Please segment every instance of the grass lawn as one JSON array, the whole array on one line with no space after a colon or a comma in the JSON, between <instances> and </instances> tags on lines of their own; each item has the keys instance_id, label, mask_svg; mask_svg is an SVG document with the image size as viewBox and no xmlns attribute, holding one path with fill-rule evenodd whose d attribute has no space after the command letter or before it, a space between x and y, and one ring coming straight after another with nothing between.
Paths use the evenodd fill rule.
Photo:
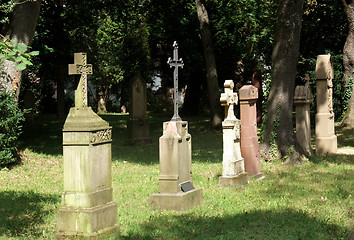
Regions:
<instances>
[{"instance_id":1,"label":"grass lawn","mask_svg":"<svg viewBox=\"0 0 354 240\"><path fill-rule=\"evenodd\" d=\"M114 199L118 206L118 218L117 223L120 227L121 233L113 239L322 239L353 239L354 214L352 197L353 193L354 163L354 155L338 155L314 156L299 166L287 165L277 161L262 164L261 168L267 177L261 181L253 181L241 188L218 188L218 178L222 172L222 131L209 130L207 119L202 117L183 118L189 122L189 131L192 136L192 165L195 187L203 187L203 205L185 212L152 210L149 205L149 195L158 192L159 161L158 154L158 139L162 133L162 122L168 120L171 116L161 115L154 115L149 119L151 127L152 144L138 147L125 145L127 115L106 115L102 117L113 126L112 157L113 161L112 170L113 177ZM56 119L54 115L38 115L36 119L36 136L24 138L21 143L23 158L22 164L0 171L0 239L52 239L56 230L56 217L61 201L61 194L63 187L62 129L63 121ZM337 128L339 146L354 150L354 131L347 131Z\"/></svg>"}]
</instances>

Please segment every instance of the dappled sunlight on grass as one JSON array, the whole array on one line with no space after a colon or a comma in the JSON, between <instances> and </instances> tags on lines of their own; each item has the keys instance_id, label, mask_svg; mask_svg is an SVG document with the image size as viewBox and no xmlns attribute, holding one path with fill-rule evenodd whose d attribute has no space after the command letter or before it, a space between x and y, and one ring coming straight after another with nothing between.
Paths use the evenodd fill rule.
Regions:
<instances>
[{"instance_id":1,"label":"dappled sunlight on grass","mask_svg":"<svg viewBox=\"0 0 354 240\"><path fill-rule=\"evenodd\" d=\"M219 188L219 177L222 173L222 130L208 129L208 120L204 117L189 118L189 131L192 136L192 160L193 186L203 188L203 205L184 212L151 209L149 202L150 195L158 192L159 164L159 147L158 140L162 133L162 123L172 117L162 114L148 116L151 128L152 144L137 146L125 145L127 115L109 114L101 116L113 126L112 162L113 200L118 206L118 222L121 232L115 239L336 239L348 239L348 231L354 218L352 201L354 168L352 155L335 155L313 156L298 166L284 164L278 160L266 163L261 161L261 169L266 178L260 181L253 180L241 187L233 188ZM63 121L56 121L54 116L43 115L43 119L39 115L36 121L40 129L35 137L22 139L22 163L0 171L0 239L52 239L56 230L56 215L61 202L60 198L63 188L63 165L61 135ZM43 123L52 124L46 132ZM344 136L339 137L339 142L343 141Z\"/></svg>"}]
</instances>

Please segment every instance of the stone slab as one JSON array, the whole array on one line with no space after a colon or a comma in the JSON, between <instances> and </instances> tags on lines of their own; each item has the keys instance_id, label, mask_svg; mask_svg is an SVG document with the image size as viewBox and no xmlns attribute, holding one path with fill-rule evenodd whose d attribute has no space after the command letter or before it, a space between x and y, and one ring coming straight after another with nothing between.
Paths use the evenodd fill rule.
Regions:
<instances>
[{"instance_id":1,"label":"stone slab","mask_svg":"<svg viewBox=\"0 0 354 240\"><path fill-rule=\"evenodd\" d=\"M316 137L316 154L320 154L319 155L327 153L336 153L338 149L337 148L337 137L338 136L334 135L330 137Z\"/></svg>"},{"instance_id":2,"label":"stone slab","mask_svg":"<svg viewBox=\"0 0 354 240\"><path fill-rule=\"evenodd\" d=\"M90 233L84 233L79 235L75 232L64 232L56 233L55 235L55 239L62 240L76 240L80 239L91 240L99 240L108 238L112 236L117 235L121 232L120 231L118 224L114 226L110 227L100 230L96 232Z\"/></svg>"},{"instance_id":3,"label":"stone slab","mask_svg":"<svg viewBox=\"0 0 354 240\"><path fill-rule=\"evenodd\" d=\"M158 209L173 210L181 211L190 209L194 207L198 206L202 204L203 196L203 189L201 188L197 188L188 192L168 193L156 193L151 195L150 198L150 205L154 208Z\"/></svg>"},{"instance_id":4,"label":"stone slab","mask_svg":"<svg viewBox=\"0 0 354 240\"><path fill-rule=\"evenodd\" d=\"M219 186L222 187L234 187L241 186L248 183L248 177L247 173L243 172L235 176L220 176L219 179Z\"/></svg>"},{"instance_id":5,"label":"stone slab","mask_svg":"<svg viewBox=\"0 0 354 240\"><path fill-rule=\"evenodd\" d=\"M81 208L65 207L61 207L58 212L57 229L59 235L72 234L74 233L79 236L82 235L93 235L99 231L105 229L114 227L119 228L116 226L117 212L117 205L112 202L106 204L91 208Z\"/></svg>"}]
</instances>

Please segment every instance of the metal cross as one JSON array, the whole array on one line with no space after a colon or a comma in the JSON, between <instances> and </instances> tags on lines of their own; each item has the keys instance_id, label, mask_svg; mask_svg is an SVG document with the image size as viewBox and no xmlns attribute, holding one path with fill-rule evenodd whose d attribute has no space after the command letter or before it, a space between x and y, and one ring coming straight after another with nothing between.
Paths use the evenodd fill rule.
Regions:
<instances>
[{"instance_id":1,"label":"metal cross","mask_svg":"<svg viewBox=\"0 0 354 240\"><path fill-rule=\"evenodd\" d=\"M173 44L174 49L173 52L173 59L169 58L168 59L167 63L169 64L171 68L174 67L175 67L173 77L174 75L174 114L171 120L173 121L177 121L181 120L180 116L178 114L178 67L179 67L183 68L184 64L182 58L178 59L178 45L176 41Z\"/></svg>"},{"instance_id":2,"label":"metal cross","mask_svg":"<svg viewBox=\"0 0 354 240\"><path fill-rule=\"evenodd\" d=\"M80 107L86 107L88 106L87 95L87 76L88 74L92 74L92 64L87 64L87 54L85 53L74 53L74 64L69 64L68 71L69 69L69 75L76 75L80 74L81 75L79 83L77 88L75 91L75 107L79 108Z\"/></svg>"}]
</instances>

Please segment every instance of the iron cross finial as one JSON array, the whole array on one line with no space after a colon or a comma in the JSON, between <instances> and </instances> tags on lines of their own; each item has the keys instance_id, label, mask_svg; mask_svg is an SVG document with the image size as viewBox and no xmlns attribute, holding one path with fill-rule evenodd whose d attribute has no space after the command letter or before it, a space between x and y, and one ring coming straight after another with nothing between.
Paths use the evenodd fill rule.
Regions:
<instances>
[{"instance_id":1,"label":"iron cross finial","mask_svg":"<svg viewBox=\"0 0 354 240\"><path fill-rule=\"evenodd\" d=\"M174 47L173 54L173 58L172 60L169 56L167 63L170 65L171 69L173 67L175 67L173 77L174 75L174 114L171 120L173 121L177 121L181 120L180 116L178 114L178 69L179 67L183 68L184 64L182 58L178 59L178 45L176 41L174 41L173 46Z\"/></svg>"}]
</instances>

